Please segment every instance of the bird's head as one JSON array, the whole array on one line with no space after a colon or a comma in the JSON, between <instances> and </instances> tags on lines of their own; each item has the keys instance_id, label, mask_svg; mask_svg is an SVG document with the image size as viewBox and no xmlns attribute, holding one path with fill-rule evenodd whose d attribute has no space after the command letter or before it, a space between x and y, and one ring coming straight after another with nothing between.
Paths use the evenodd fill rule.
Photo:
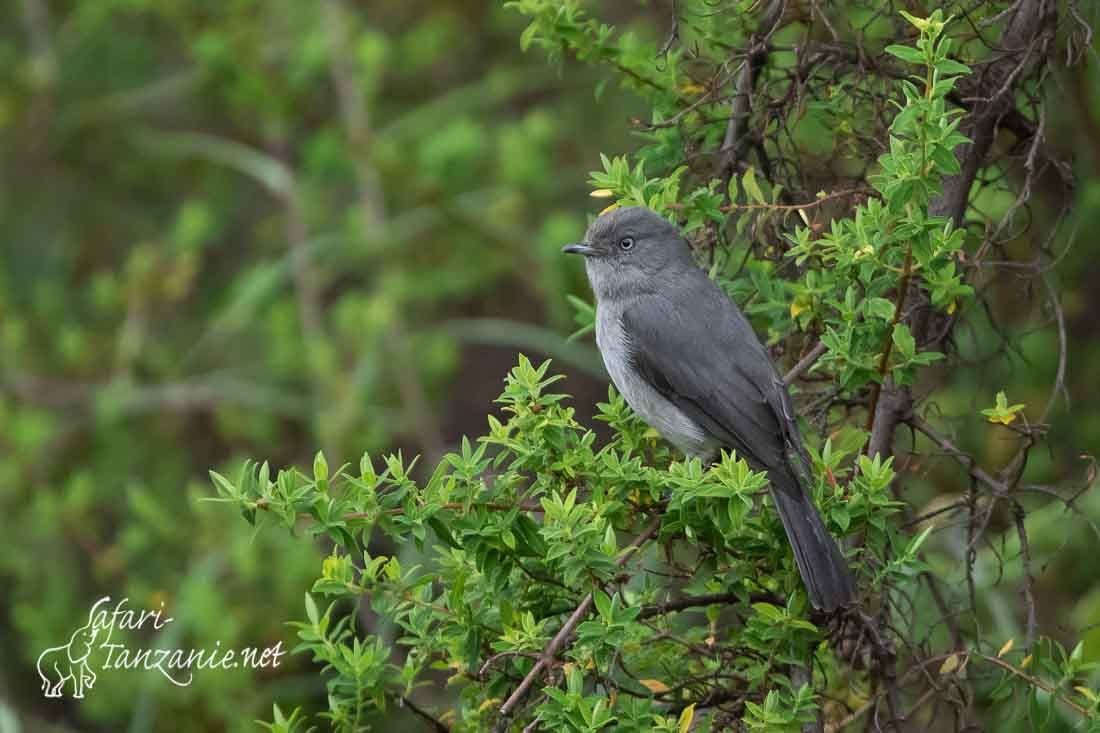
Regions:
<instances>
[{"instance_id":1,"label":"bird's head","mask_svg":"<svg viewBox=\"0 0 1100 733\"><path fill-rule=\"evenodd\" d=\"M675 226L654 211L644 207L627 207L614 209L599 216L589 227L582 242L566 245L561 251L583 255L586 260L586 270L597 299L631 294L632 290L650 290L658 286L662 277L685 265L695 267L690 248Z\"/></svg>"}]
</instances>

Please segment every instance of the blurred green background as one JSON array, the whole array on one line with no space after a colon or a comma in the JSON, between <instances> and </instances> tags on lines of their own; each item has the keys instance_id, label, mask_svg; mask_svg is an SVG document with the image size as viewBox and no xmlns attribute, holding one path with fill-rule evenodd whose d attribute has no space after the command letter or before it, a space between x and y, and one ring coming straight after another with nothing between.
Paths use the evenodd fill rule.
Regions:
<instances>
[{"instance_id":1,"label":"blurred green background","mask_svg":"<svg viewBox=\"0 0 1100 733\"><path fill-rule=\"evenodd\" d=\"M573 322L566 291L588 296L578 264L558 255L561 244L576 239L599 204L587 198L587 172L599 167L599 153L625 153L639 144L628 131L646 107L591 68L519 52L523 18L492 1L135 0L12 0L0 6L0 730L250 730L278 699L285 708L323 701L323 684L308 660L288 656L277 670L200 672L190 687L174 687L153 672L105 672L85 701L42 699L34 662L44 648L64 643L99 596L128 597L136 608L165 606L175 619L162 643L190 648L294 645L290 628L325 552L277 532L257 533L223 505L210 503L209 467L232 474L246 456L305 465L323 447L332 465L395 449L433 461L465 434L478 433L517 351L555 358L583 416L607 393L592 344L565 342ZM1051 450L1036 480L1083 479L1081 455L1100 445L1100 353L1094 223L1100 215L1100 77L1095 50L1086 67L1058 80L1067 103L1052 105L1049 131L1055 153L1073 159L1080 186L1062 237L1078 236L1056 273L1069 323L1071 408L1056 412ZM1056 365L1056 339L1027 293L1002 283L992 295L1017 320L1006 324L1020 353L988 369L962 370L937 405L946 414L972 416L1003 387L1012 402L1044 404ZM1061 513L1036 524L1043 626L1072 636L1100 620L1100 589L1091 560L1098 540L1083 523L1067 533ZM593 3L603 18L659 43L667 32L668 4L623 2ZM1062 193L1039 190L1023 225L1034 236L1052 225ZM938 496L965 486L950 464L917 467ZM994 466L1006 449L985 429L959 439ZM998 349L987 324L976 324L974 342ZM1100 654L1100 635L1091 633L1090 654Z\"/></svg>"}]
</instances>

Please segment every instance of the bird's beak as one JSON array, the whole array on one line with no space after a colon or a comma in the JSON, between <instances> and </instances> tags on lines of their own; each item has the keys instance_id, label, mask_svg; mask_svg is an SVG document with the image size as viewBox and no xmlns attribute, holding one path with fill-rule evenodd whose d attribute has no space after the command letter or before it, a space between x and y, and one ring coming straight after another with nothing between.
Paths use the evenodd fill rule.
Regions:
<instances>
[{"instance_id":1,"label":"bird's beak","mask_svg":"<svg viewBox=\"0 0 1100 733\"><path fill-rule=\"evenodd\" d=\"M582 243L572 243L563 247L561 251L564 253L569 253L580 254L588 257L596 254L597 251L589 245Z\"/></svg>"}]
</instances>

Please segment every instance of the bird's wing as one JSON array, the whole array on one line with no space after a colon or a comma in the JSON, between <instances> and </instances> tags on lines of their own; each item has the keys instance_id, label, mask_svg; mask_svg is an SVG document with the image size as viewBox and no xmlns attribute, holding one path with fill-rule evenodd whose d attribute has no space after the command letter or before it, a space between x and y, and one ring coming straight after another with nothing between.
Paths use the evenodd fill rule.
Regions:
<instances>
[{"instance_id":1,"label":"bird's wing","mask_svg":"<svg viewBox=\"0 0 1100 733\"><path fill-rule=\"evenodd\" d=\"M622 323L633 365L644 380L725 445L733 448L755 469L768 471L773 499L813 606L828 611L852 604L857 596L845 557L828 532L809 494L804 489L809 467L786 389L776 372L768 354L743 315L714 283L700 273L700 278L691 277L680 291L637 298L623 310Z\"/></svg>"},{"instance_id":2,"label":"bird's wing","mask_svg":"<svg viewBox=\"0 0 1100 733\"><path fill-rule=\"evenodd\" d=\"M632 362L639 375L715 437L759 469L789 470L788 453L802 449L785 387L776 374L769 357L747 320L709 279L680 302L654 298L638 299L623 311L622 326L629 342Z\"/></svg>"}]
</instances>

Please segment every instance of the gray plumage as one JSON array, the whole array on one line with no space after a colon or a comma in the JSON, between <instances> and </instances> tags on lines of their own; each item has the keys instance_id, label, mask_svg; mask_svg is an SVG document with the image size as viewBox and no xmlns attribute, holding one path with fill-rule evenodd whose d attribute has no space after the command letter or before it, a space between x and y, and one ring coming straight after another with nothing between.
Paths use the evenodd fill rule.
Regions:
<instances>
[{"instance_id":1,"label":"gray plumage","mask_svg":"<svg viewBox=\"0 0 1100 733\"><path fill-rule=\"evenodd\" d=\"M710 462L721 448L733 449L755 469L768 471L772 494L811 602L816 607L829 612L855 602L854 585L844 557L823 524L803 484L810 468L786 388L745 316L698 266L677 228L648 208L618 208L599 217L589 228L582 244L569 245L562 250L585 255L586 271L597 300L596 341L612 381L634 411L681 451Z\"/></svg>"}]
</instances>

